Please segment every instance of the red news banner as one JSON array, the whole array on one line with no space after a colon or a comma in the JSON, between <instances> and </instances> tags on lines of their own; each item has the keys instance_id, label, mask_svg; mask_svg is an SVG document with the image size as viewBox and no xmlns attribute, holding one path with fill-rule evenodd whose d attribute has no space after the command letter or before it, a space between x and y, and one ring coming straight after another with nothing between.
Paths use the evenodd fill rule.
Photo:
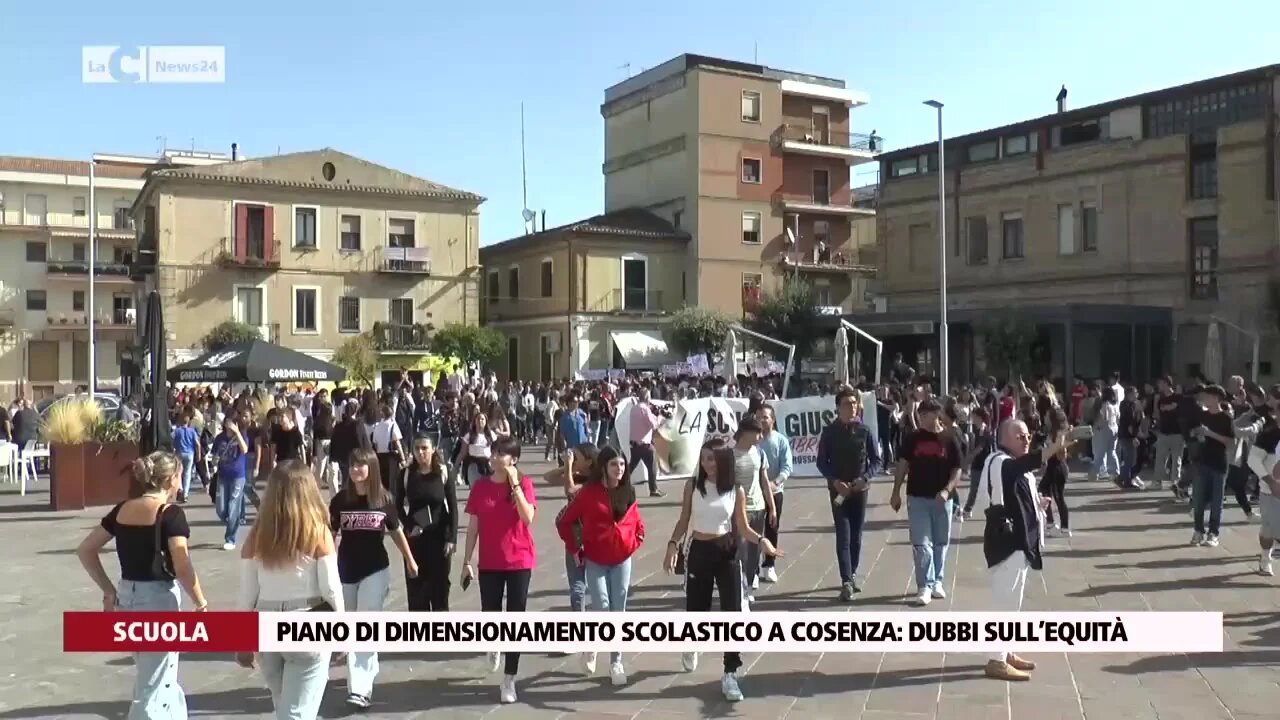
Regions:
<instances>
[{"instance_id":1,"label":"red news banner","mask_svg":"<svg viewBox=\"0 0 1280 720\"><path fill-rule=\"evenodd\" d=\"M897 612L859 613L835 612L693 613L675 611L610 613L424 613L88 612L64 613L64 652L182 652L191 653L368 651L391 652L714 652L736 650L751 652L991 652L1168 653L1223 651L1223 620L1220 612L1034 613Z\"/></svg>"}]
</instances>

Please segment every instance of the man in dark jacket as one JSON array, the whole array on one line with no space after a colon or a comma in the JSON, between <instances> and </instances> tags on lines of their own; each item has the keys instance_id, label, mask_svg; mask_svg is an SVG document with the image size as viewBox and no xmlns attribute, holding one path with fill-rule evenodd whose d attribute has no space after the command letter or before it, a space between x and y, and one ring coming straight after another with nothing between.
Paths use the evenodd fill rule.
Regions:
<instances>
[{"instance_id":1,"label":"man in dark jacket","mask_svg":"<svg viewBox=\"0 0 1280 720\"><path fill-rule=\"evenodd\" d=\"M816 461L817 468L826 480L831 499L836 539L836 555L842 583L840 599L848 603L861 588L856 577L866 510L869 469L879 463L878 445L868 428L859 421L860 397L855 391L846 388L836 395L837 418L824 428L819 440Z\"/></svg>"}]
</instances>

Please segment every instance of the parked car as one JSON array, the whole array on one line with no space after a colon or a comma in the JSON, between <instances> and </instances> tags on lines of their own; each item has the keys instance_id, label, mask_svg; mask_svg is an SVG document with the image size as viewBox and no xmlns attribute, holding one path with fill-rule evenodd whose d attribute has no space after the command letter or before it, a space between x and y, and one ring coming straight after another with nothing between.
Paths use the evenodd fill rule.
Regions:
<instances>
[{"instance_id":1,"label":"parked car","mask_svg":"<svg viewBox=\"0 0 1280 720\"><path fill-rule=\"evenodd\" d=\"M121 401L117 394L100 391L94 394L94 400L102 409L104 414L113 415L118 411ZM54 398L47 398L36 403L35 408L41 418L46 417L50 409L56 404L77 396L65 395Z\"/></svg>"}]
</instances>

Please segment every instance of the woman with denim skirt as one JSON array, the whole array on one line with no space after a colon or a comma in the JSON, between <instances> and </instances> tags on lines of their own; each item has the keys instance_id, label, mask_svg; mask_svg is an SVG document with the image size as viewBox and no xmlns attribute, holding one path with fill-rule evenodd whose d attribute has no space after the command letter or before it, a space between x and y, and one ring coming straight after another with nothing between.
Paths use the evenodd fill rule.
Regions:
<instances>
[{"instance_id":1,"label":"woman with denim skirt","mask_svg":"<svg viewBox=\"0 0 1280 720\"><path fill-rule=\"evenodd\" d=\"M141 496L116 505L80 544L78 551L80 562L103 594L102 608L105 612L122 611L176 612L181 609L181 586L200 613L208 608L189 554L188 543L190 531L183 509L172 503L180 489L182 466L177 456L167 452L155 452L133 463L133 475ZM128 720L185 720L188 716L185 696L177 678L178 653L135 653L136 676ZM100 560L99 551L114 538L121 571L119 587L113 585Z\"/></svg>"},{"instance_id":2,"label":"woman with denim skirt","mask_svg":"<svg viewBox=\"0 0 1280 720\"><path fill-rule=\"evenodd\" d=\"M330 527L339 537L337 561L347 611L377 612L382 610L389 591L390 582L389 557L384 544L384 535L390 534L403 559L408 579L417 577L418 569L403 529L393 497L380 477L379 458L372 450L360 449L352 453L349 469L349 481L342 491L334 497L329 506ZM361 709L370 707L373 687L379 669L377 652L352 652L347 655L348 677L348 704Z\"/></svg>"},{"instance_id":3,"label":"woman with denim skirt","mask_svg":"<svg viewBox=\"0 0 1280 720\"><path fill-rule=\"evenodd\" d=\"M322 611L342 612L345 608L333 538L329 530L327 510L312 472L300 461L288 461L276 467L270 475L257 517L242 546L239 609L267 612ZM330 652L264 652L257 657L266 684L270 692L276 720L316 720L329 677ZM251 669L256 662L253 653L238 653L237 663Z\"/></svg>"},{"instance_id":4,"label":"woman with denim skirt","mask_svg":"<svg viewBox=\"0 0 1280 720\"><path fill-rule=\"evenodd\" d=\"M587 478L556 522L558 534L566 544L575 543L584 561L585 579L593 607L599 611L625 612L631 579L632 557L644 541L644 525L639 514L635 490L626 477L627 460L614 447L606 447L600 453ZM626 685L627 677L621 652L613 652L610 661L610 679L614 686ZM595 654L590 652L587 673L592 674L595 668Z\"/></svg>"}]
</instances>

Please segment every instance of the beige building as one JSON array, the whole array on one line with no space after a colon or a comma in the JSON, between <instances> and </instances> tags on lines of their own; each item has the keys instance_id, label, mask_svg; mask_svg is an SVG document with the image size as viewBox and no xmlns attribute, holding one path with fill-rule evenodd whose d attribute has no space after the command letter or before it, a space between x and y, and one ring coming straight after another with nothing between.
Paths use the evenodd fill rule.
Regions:
<instances>
[{"instance_id":1,"label":"beige building","mask_svg":"<svg viewBox=\"0 0 1280 720\"><path fill-rule=\"evenodd\" d=\"M996 371L984 361L981 333L984 318L1013 313L1040 325L1031 359L1037 375L1056 378L1095 377L1115 370L1138 382L1168 372L1182 379L1202 370L1211 325L1218 325L1226 374L1251 374L1252 333L1262 334L1258 372L1264 382L1276 380L1275 309L1268 300L1268 286L1280 256L1280 195L1277 188L1277 101L1280 66L1273 66L1045 116L945 141L948 288L951 326L951 377L958 381ZM886 352L903 352L908 362L930 374L936 366L939 263L936 143L882 155L879 213L879 281L888 312L859 314L854 321L888 340Z\"/></svg>"},{"instance_id":2,"label":"beige building","mask_svg":"<svg viewBox=\"0 0 1280 720\"><path fill-rule=\"evenodd\" d=\"M582 371L615 368L655 368L674 359L667 350L662 328L670 314L685 304L685 267L689 237L662 218L646 210L632 208L614 212L490 245L479 250L485 278L481 316L484 322L507 336L507 354L494 365L501 379L542 379L571 377Z\"/></svg>"},{"instance_id":3,"label":"beige building","mask_svg":"<svg viewBox=\"0 0 1280 720\"><path fill-rule=\"evenodd\" d=\"M328 149L205 166L159 170L149 176L132 211L139 225L140 259L147 289L158 288L162 297L173 362L194 356L202 337L218 323L233 318L260 328L264 338L326 360L348 337L373 330L386 352L404 355L424 354L429 329L451 323L478 323L478 208L483 198Z\"/></svg>"},{"instance_id":4,"label":"beige building","mask_svg":"<svg viewBox=\"0 0 1280 720\"><path fill-rule=\"evenodd\" d=\"M132 343L135 323L134 296L128 269L134 258L135 234L129 209L143 184L143 174L155 158L97 155L94 197L90 200L89 161L0 156L0 269L0 368L0 399L7 401L20 394L33 399L71 392L89 382L89 214L97 214L93 316L96 321L96 371L98 388L119 387L121 353Z\"/></svg>"},{"instance_id":5,"label":"beige building","mask_svg":"<svg viewBox=\"0 0 1280 720\"><path fill-rule=\"evenodd\" d=\"M873 132L855 132L854 111L869 101L864 93L848 90L843 81L778 70L759 65L693 55L682 55L607 89L601 111L605 124L605 211L635 207L648 208L691 236L683 268L688 302L718 308L740 318L761 292L775 288L784 275L795 274L813 282L830 314L867 308L874 288L875 187L852 184L851 167L874 164L884 141Z\"/></svg>"}]
</instances>

